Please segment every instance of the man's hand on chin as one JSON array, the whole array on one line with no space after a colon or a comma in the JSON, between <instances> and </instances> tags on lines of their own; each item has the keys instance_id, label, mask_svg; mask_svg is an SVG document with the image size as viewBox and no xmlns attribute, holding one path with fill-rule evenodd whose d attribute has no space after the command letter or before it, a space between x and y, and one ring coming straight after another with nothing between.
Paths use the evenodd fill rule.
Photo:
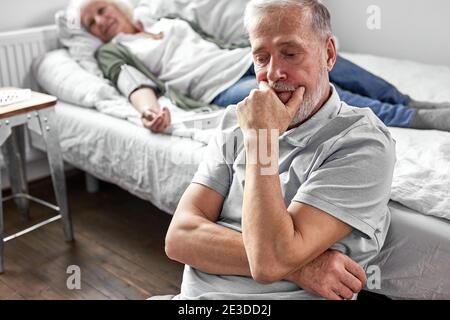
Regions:
<instances>
[{"instance_id":1,"label":"man's hand on chin","mask_svg":"<svg viewBox=\"0 0 450 320\"><path fill-rule=\"evenodd\" d=\"M270 88L267 82L261 81L258 89L253 90L249 96L237 105L237 116L245 137L247 130L254 130L265 129L270 130L274 129L279 131L280 136L288 129L299 109L303 100L305 88L300 86L292 95L290 99L285 106L272 88Z\"/></svg>"}]
</instances>

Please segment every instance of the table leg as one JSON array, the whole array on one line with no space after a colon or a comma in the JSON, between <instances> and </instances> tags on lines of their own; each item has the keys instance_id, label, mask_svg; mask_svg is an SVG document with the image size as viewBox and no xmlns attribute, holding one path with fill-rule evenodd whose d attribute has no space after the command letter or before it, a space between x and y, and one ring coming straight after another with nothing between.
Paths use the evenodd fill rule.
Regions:
<instances>
[{"instance_id":1,"label":"table leg","mask_svg":"<svg viewBox=\"0 0 450 320\"><path fill-rule=\"evenodd\" d=\"M3 146L4 150L3 155L4 153L5 164L8 170L12 192L13 195L19 195L28 194L28 189L26 172L25 141L25 127L22 126L12 128L12 133ZM23 197L16 197L14 200L20 213L25 220L29 220L29 200Z\"/></svg>"},{"instance_id":2,"label":"table leg","mask_svg":"<svg viewBox=\"0 0 450 320\"><path fill-rule=\"evenodd\" d=\"M46 146L49 164L55 195L62 217L62 219L66 241L73 241L73 229L68 205L66 185L65 180L63 159L60 147L57 129L53 121L54 111L53 107L39 111L39 119L41 127L42 135L46 144Z\"/></svg>"},{"instance_id":3,"label":"table leg","mask_svg":"<svg viewBox=\"0 0 450 320\"><path fill-rule=\"evenodd\" d=\"M4 273L4 227L3 206L2 191L1 182L1 178L0 180L0 273ZM6 141L10 135L11 133L11 127L7 126L0 122L0 146L3 146Z\"/></svg>"}]
</instances>

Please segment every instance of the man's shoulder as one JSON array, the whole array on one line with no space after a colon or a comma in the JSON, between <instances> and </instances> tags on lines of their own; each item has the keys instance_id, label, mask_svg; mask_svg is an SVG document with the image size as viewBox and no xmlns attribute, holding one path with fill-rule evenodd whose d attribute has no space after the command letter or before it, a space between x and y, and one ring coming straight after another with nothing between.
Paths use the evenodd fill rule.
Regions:
<instances>
[{"instance_id":1,"label":"man's shoulder","mask_svg":"<svg viewBox=\"0 0 450 320\"><path fill-rule=\"evenodd\" d=\"M338 113L334 117L330 119L316 132L313 135L309 141L309 145L328 153L341 152L345 150L349 152L367 152L375 148L383 151L388 156L395 153L395 142L388 129L376 116L370 109L352 107L342 103Z\"/></svg>"},{"instance_id":2,"label":"man's shoulder","mask_svg":"<svg viewBox=\"0 0 450 320\"><path fill-rule=\"evenodd\" d=\"M389 153L393 153L395 148L395 142L387 126L375 115L371 109L367 108L361 108L350 106L344 103L343 102L337 117L332 120L332 125L333 125L339 128L335 138L336 144L350 146L354 149L357 144L362 149L366 149L372 146L377 146Z\"/></svg>"},{"instance_id":3,"label":"man's shoulder","mask_svg":"<svg viewBox=\"0 0 450 320\"><path fill-rule=\"evenodd\" d=\"M339 113L338 116L345 117L361 115L364 116L365 120L373 125L377 126L381 126L387 129L383 122L382 122L370 108L364 108L352 106L349 105L344 102L342 102L341 108Z\"/></svg>"},{"instance_id":4,"label":"man's shoulder","mask_svg":"<svg viewBox=\"0 0 450 320\"><path fill-rule=\"evenodd\" d=\"M359 120L355 127L359 126L372 132L377 135L381 135L391 137L390 131L387 127L375 114L370 108L363 108L350 106L342 102L342 107L338 116L344 118L357 117L361 119Z\"/></svg>"}]
</instances>

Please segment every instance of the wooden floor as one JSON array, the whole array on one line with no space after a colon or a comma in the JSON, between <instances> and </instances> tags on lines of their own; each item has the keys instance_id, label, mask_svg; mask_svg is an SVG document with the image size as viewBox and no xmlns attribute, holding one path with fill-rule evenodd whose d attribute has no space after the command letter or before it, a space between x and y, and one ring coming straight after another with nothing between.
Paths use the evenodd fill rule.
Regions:
<instances>
[{"instance_id":1,"label":"wooden floor","mask_svg":"<svg viewBox=\"0 0 450 320\"><path fill-rule=\"evenodd\" d=\"M65 243L61 223L57 221L22 237L7 242L5 246L5 273L0 276L0 299L129 299L142 300L154 295L178 293L181 280L183 266L170 260L164 254L164 238L172 216L158 210L149 203L141 200L114 186L102 182L100 192L91 195L85 191L83 174L78 171L74 171L67 174L67 182L70 208L72 214L76 241L72 243ZM22 220L17 211L13 202L8 202L4 205L6 234L9 235L29 225ZM52 186L49 179L30 184L30 191L32 195L54 202ZM81 271L81 290L71 290L67 289L67 280L70 275L65 272L70 265L79 266ZM44 220L55 213L34 203L31 207L31 223Z\"/></svg>"}]
</instances>

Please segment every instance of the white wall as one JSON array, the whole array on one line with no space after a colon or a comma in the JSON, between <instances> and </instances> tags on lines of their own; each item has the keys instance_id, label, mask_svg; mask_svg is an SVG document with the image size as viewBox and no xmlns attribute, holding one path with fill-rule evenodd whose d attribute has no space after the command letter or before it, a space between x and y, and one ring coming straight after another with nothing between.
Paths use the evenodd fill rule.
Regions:
<instances>
[{"instance_id":1,"label":"white wall","mask_svg":"<svg viewBox=\"0 0 450 320\"><path fill-rule=\"evenodd\" d=\"M450 1L446 0L323 0L332 13L334 32L338 36L341 50L363 53L368 53L391 57L408 59L433 64L450 65ZM381 30L369 30L367 26L369 15L366 11L370 5L377 5L381 10Z\"/></svg>"},{"instance_id":2,"label":"white wall","mask_svg":"<svg viewBox=\"0 0 450 320\"><path fill-rule=\"evenodd\" d=\"M450 1L444 0L323 0L332 13L334 30L340 41L341 49L346 51L376 54L391 57L409 59L434 64L442 64L450 66ZM70 0L0 0L0 32L44 25L52 24L54 13L68 4ZM370 5L378 5L381 10L381 30L369 30L366 25L369 15L365 12Z\"/></svg>"},{"instance_id":3,"label":"white wall","mask_svg":"<svg viewBox=\"0 0 450 320\"><path fill-rule=\"evenodd\" d=\"M54 14L60 9L64 8L69 2L69 0L0 0L0 32L40 26L52 24L54 23Z\"/></svg>"}]
</instances>

